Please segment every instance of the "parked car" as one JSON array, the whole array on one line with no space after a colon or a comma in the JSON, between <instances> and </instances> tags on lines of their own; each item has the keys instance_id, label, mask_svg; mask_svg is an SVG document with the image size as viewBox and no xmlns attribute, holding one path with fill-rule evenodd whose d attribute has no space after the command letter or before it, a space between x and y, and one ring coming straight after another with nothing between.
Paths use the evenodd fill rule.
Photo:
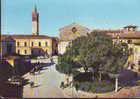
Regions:
<instances>
[{"instance_id":1,"label":"parked car","mask_svg":"<svg viewBox=\"0 0 140 99\"><path fill-rule=\"evenodd\" d=\"M8 83L16 85L22 85L23 81L21 77L19 76L12 76L12 77L8 79Z\"/></svg>"}]
</instances>

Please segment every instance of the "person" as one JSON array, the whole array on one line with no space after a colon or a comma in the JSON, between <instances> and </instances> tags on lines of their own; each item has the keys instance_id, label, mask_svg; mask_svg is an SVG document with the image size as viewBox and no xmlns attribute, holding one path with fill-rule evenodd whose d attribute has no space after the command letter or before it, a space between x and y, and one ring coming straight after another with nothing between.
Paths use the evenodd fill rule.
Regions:
<instances>
[{"instance_id":1,"label":"person","mask_svg":"<svg viewBox=\"0 0 140 99\"><path fill-rule=\"evenodd\" d=\"M30 83L31 88L32 87L34 87L34 82L32 80Z\"/></svg>"},{"instance_id":2,"label":"person","mask_svg":"<svg viewBox=\"0 0 140 99\"><path fill-rule=\"evenodd\" d=\"M95 98L98 98L98 95L96 95Z\"/></svg>"},{"instance_id":3,"label":"person","mask_svg":"<svg viewBox=\"0 0 140 99\"><path fill-rule=\"evenodd\" d=\"M68 85L69 83L69 78L66 79L67 83Z\"/></svg>"},{"instance_id":4,"label":"person","mask_svg":"<svg viewBox=\"0 0 140 99\"><path fill-rule=\"evenodd\" d=\"M138 67L138 71L140 74L140 67Z\"/></svg>"},{"instance_id":5,"label":"person","mask_svg":"<svg viewBox=\"0 0 140 99\"><path fill-rule=\"evenodd\" d=\"M53 63L54 63L52 56L50 59L52 64Z\"/></svg>"},{"instance_id":6,"label":"person","mask_svg":"<svg viewBox=\"0 0 140 99\"><path fill-rule=\"evenodd\" d=\"M62 80L60 87L60 88L64 88L64 82Z\"/></svg>"}]
</instances>

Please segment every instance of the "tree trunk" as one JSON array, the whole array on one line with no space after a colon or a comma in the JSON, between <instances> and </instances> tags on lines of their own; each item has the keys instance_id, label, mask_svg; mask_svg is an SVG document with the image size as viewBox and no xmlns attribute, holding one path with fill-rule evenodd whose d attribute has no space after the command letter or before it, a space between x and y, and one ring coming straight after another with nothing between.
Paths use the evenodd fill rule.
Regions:
<instances>
[{"instance_id":1,"label":"tree trunk","mask_svg":"<svg viewBox=\"0 0 140 99\"><path fill-rule=\"evenodd\" d=\"M87 72L87 70L88 70L86 66L84 66L84 71Z\"/></svg>"},{"instance_id":2,"label":"tree trunk","mask_svg":"<svg viewBox=\"0 0 140 99\"><path fill-rule=\"evenodd\" d=\"M118 90L118 77L116 77L115 80L115 92L119 91Z\"/></svg>"},{"instance_id":3,"label":"tree trunk","mask_svg":"<svg viewBox=\"0 0 140 99\"><path fill-rule=\"evenodd\" d=\"M109 73L109 75L111 78L115 78L115 92L119 91L118 90L118 80L119 74L115 74Z\"/></svg>"}]
</instances>

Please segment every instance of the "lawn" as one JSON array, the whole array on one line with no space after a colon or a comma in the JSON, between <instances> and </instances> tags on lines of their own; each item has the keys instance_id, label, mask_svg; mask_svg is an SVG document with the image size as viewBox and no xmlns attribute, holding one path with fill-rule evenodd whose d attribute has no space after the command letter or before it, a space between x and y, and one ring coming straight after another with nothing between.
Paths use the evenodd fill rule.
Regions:
<instances>
[{"instance_id":1,"label":"lawn","mask_svg":"<svg viewBox=\"0 0 140 99\"><path fill-rule=\"evenodd\" d=\"M96 93L100 93L112 91L114 90L114 84L112 82L105 80L104 80L100 82L97 80L93 80L95 81L90 82L92 81L88 82L90 81L82 82L79 83L78 81L75 81L73 84L74 87L75 85L76 90L80 90L88 92Z\"/></svg>"}]
</instances>

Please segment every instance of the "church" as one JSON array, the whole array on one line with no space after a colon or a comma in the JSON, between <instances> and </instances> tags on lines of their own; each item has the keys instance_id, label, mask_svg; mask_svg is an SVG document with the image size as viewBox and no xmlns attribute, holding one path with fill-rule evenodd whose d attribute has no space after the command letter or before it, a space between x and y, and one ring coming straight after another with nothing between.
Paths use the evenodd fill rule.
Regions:
<instances>
[{"instance_id":1,"label":"church","mask_svg":"<svg viewBox=\"0 0 140 99\"><path fill-rule=\"evenodd\" d=\"M37 10L37 8L35 5L32 12L32 34L28 35L15 35L17 34L11 35L3 35L1 36L2 52L2 56L6 56L21 55L26 55L30 56L31 55L35 56L44 55L56 55L57 53L57 38L55 37L51 37L44 35L40 35L39 32L39 14Z\"/></svg>"}]
</instances>

